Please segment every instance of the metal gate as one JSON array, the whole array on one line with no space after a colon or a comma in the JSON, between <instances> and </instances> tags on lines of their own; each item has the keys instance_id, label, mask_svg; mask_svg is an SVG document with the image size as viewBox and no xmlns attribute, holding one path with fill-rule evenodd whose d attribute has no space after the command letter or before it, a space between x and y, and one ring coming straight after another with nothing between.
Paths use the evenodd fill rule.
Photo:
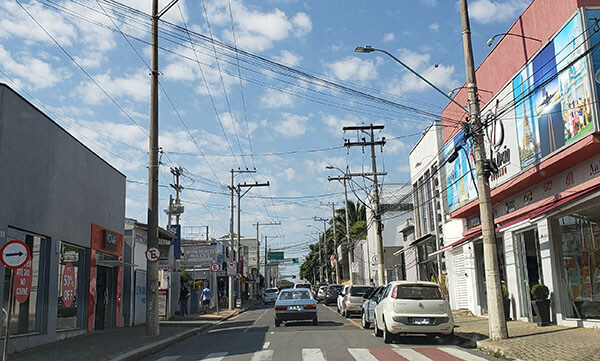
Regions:
<instances>
[{"instance_id":1,"label":"metal gate","mask_svg":"<svg viewBox=\"0 0 600 361\"><path fill-rule=\"evenodd\" d=\"M457 307L460 309L468 309L467 279L465 269L465 261L464 254L462 245L453 250L452 252L454 267L454 274L456 291L457 303Z\"/></svg>"}]
</instances>

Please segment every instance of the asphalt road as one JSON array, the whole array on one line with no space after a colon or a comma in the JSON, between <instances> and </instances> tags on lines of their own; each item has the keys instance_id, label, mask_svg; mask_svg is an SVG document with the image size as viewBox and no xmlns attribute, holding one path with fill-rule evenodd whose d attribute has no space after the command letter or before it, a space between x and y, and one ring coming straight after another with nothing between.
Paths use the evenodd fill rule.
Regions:
<instances>
[{"instance_id":1,"label":"asphalt road","mask_svg":"<svg viewBox=\"0 0 600 361\"><path fill-rule=\"evenodd\" d=\"M295 322L285 323L279 328L274 327L274 312L272 306L261 306L243 313L232 319L218 323L206 332L173 345L143 360L148 361L197 361L201 360L220 361L266 361L270 360L291 361L335 361L362 360L371 361L406 360L473 361L498 360L475 350L453 345L441 344L439 340L417 336L401 337L391 345L384 344L382 339L374 337L372 330L365 330L360 327L360 320L358 316L348 320L337 314L333 308L319 305L318 313L319 323L316 327L310 322Z\"/></svg>"}]
</instances>

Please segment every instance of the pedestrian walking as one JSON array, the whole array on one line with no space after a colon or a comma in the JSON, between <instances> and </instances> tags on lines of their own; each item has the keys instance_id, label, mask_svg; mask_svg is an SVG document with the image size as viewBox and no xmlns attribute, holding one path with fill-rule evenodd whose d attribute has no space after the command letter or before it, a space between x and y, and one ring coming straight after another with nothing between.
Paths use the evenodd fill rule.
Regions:
<instances>
[{"instance_id":1,"label":"pedestrian walking","mask_svg":"<svg viewBox=\"0 0 600 361\"><path fill-rule=\"evenodd\" d=\"M180 315L182 316L186 316L187 314L187 307L188 299L190 296L190 294L187 288L183 285L182 286L180 292L179 300L180 306Z\"/></svg>"},{"instance_id":2,"label":"pedestrian walking","mask_svg":"<svg viewBox=\"0 0 600 361\"><path fill-rule=\"evenodd\" d=\"M206 313L210 306L211 295L211 291L207 284L203 290L202 293L202 300L203 310L206 315Z\"/></svg>"}]
</instances>

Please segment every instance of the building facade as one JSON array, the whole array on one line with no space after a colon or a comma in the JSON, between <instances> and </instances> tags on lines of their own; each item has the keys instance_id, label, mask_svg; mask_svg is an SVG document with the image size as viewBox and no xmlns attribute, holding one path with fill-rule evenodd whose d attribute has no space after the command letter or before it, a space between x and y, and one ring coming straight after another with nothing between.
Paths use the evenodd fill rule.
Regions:
<instances>
[{"instance_id":1,"label":"building facade","mask_svg":"<svg viewBox=\"0 0 600 361\"><path fill-rule=\"evenodd\" d=\"M15 239L23 241L28 245L31 255L33 277L30 295L24 302L15 304L14 312L10 320L11 336L9 352L15 351L105 328L123 326L121 307L123 263L123 243L126 177L82 144L35 107L6 85L0 83L0 163L5 171L0 174L0 243ZM2 308L8 309L10 273L0 266L0 272L5 282L1 291ZM72 280L67 288L64 280Z\"/></svg>"}]
</instances>

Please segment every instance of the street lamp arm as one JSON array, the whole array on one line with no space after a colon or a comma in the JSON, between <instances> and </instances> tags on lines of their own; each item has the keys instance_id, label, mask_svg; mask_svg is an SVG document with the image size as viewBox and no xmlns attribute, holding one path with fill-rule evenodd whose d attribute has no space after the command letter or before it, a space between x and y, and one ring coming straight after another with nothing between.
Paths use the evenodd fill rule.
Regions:
<instances>
[{"instance_id":1,"label":"street lamp arm","mask_svg":"<svg viewBox=\"0 0 600 361\"><path fill-rule=\"evenodd\" d=\"M451 102L457 105L462 109L468 112L469 111L467 108L456 101L443 91L429 81L411 68L396 57L392 54L385 50L371 47L372 46L366 46L364 47L359 47L355 48L355 52L368 53L375 51L381 52L387 55L412 73L420 79L422 80L441 94Z\"/></svg>"},{"instance_id":2,"label":"street lamp arm","mask_svg":"<svg viewBox=\"0 0 600 361\"><path fill-rule=\"evenodd\" d=\"M540 39L518 34L508 32L506 33L499 33L494 35L487 41L487 45L490 46L492 45L496 37L508 35L522 38L537 41L541 43L542 43L542 40Z\"/></svg>"}]
</instances>

